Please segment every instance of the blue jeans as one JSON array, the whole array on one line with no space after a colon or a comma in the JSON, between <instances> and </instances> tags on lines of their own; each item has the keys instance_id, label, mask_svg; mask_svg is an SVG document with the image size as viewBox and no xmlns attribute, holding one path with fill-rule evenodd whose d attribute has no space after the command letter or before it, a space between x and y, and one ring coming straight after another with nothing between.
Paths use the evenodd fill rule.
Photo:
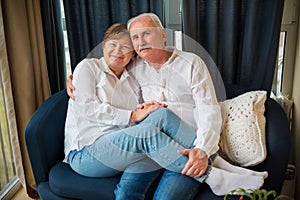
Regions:
<instances>
[{"instance_id":1,"label":"blue jeans","mask_svg":"<svg viewBox=\"0 0 300 200\"><path fill-rule=\"evenodd\" d=\"M188 160L188 158L177 153L177 150L182 150L188 148L193 148L193 142L196 136L195 130L182 121L181 119L168 109L161 108L150 114L146 119L134 126L122 130L116 131L100 137L91 145L85 147L79 151L75 150L71 151L68 157L68 162L74 171L82 175L90 177L106 177L116 175L123 171L130 174L137 173L148 173L159 170L161 167L173 172L180 173ZM209 168L206 174L196 180L203 182L209 172Z\"/></svg>"},{"instance_id":2,"label":"blue jeans","mask_svg":"<svg viewBox=\"0 0 300 200\"><path fill-rule=\"evenodd\" d=\"M192 178L182 174L166 170L159 170L155 171L146 173L123 173L120 181L115 190L115 194L116 200L122 200L126 199L135 200L144 200L142 199L151 200L193 200L196 196L200 190L203 183L200 183ZM160 174L162 176L160 179ZM160 182L157 184L158 180Z\"/></svg>"}]
</instances>

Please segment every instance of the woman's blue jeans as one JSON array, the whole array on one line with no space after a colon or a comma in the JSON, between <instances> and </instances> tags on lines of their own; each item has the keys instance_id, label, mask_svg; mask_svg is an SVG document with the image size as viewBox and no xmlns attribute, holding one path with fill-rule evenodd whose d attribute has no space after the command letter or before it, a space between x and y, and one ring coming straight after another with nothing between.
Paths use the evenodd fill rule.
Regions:
<instances>
[{"instance_id":1,"label":"woman's blue jeans","mask_svg":"<svg viewBox=\"0 0 300 200\"><path fill-rule=\"evenodd\" d=\"M124 171L127 173L143 173L152 172L161 168L161 167L173 172L180 173L188 160L188 158L177 153L177 150L182 150L188 148L193 148L193 142L196 136L195 130L185 123L176 115L168 109L164 108L160 108L149 115L146 119L134 126L99 137L92 145L85 147L79 151L74 150L69 153L68 162L74 171L82 175L90 177L107 177L116 175ZM201 182L206 178L207 174L197 180Z\"/></svg>"}]
</instances>

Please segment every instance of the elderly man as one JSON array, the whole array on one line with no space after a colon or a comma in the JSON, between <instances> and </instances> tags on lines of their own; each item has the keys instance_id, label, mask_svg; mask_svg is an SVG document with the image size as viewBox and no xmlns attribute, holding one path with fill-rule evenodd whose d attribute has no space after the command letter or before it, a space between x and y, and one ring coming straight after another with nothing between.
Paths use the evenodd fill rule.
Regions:
<instances>
[{"instance_id":1,"label":"elderly man","mask_svg":"<svg viewBox=\"0 0 300 200\"><path fill-rule=\"evenodd\" d=\"M191 199L196 195L200 184L186 176L198 177L204 174L208 166L208 158L217 152L219 137L221 126L221 115L212 80L204 62L197 56L193 54L180 51L175 48L169 48L165 46L166 40L166 32L157 16L151 13L145 13L129 20L127 25L136 52L138 56L129 67L129 71L136 79L140 85L142 92L145 101L154 100L166 103L171 110L179 116L186 122L195 128L197 135L194 143L195 148L186 150L180 153L188 156L189 160L182 172L183 176L169 171L164 172L163 176L153 199ZM146 173L144 177L148 176L142 185L143 176L125 172L116 190L116 196L120 199L129 199L132 192L132 187L138 190L141 186L146 187L148 179L152 174ZM137 186L135 182L140 183Z\"/></svg>"}]
</instances>

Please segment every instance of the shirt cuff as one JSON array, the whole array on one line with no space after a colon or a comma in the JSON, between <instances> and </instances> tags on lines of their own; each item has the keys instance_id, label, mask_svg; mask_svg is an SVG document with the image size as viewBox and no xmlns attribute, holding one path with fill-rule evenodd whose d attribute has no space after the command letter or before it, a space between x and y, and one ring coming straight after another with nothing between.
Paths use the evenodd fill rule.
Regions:
<instances>
[{"instance_id":1,"label":"shirt cuff","mask_svg":"<svg viewBox=\"0 0 300 200\"><path fill-rule=\"evenodd\" d=\"M199 148L204 151L207 155L209 157L214 154L218 151L219 147L217 146L210 148L208 148L198 143L198 145L196 140L195 139L194 143L195 147L193 148Z\"/></svg>"},{"instance_id":2,"label":"shirt cuff","mask_svg":"<svg viewBox=\"0 0 300 200\"><path fill-rule=\"evenodd\" d=\"M131 115L132 111L130 110L118 109L115 116L114 120L115 124L122 125L128 125L130 122Z\"/></svg>"}]
</instances>

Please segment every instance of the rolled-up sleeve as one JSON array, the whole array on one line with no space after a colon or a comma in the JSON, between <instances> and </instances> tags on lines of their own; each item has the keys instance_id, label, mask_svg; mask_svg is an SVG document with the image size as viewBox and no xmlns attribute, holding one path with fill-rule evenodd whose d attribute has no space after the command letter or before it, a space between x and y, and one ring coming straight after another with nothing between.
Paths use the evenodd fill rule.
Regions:
<instances>
[{"instance_id":1,"label":"rolled-up sleeve","mask_svg":"<svg viewBox=\"0 0 300 200\"><path fill-rule=\"evenodd\" d=\"M208 156L212 155L218 151L218 145L220 137L222 123L221 110L217 100L212 80L204 62L200 58L198 62L200 63L196 62L192 77L192 92L195 103L194 114L194 118L196 123L197 129L197 136L194 142L195 147L199 148L205 151Z\"/></svg>"}]
</instances>

